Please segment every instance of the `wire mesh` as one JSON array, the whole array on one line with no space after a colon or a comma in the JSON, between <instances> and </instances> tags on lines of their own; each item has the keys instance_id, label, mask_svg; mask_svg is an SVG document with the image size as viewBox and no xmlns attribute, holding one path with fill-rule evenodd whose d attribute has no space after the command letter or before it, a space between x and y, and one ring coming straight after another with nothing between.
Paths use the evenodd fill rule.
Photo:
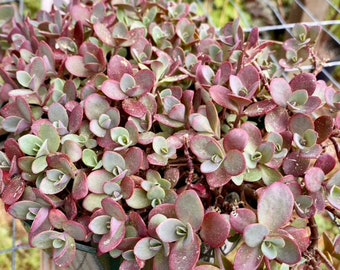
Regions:
<instances>
[{"instance_id":1,"label":"wire mesh","mask_svg":"<svg viewBox=\"0 0 340 270\"><path fill-rule=\"evenodd\" d=\"M314 14L309 8L308 3L315 5L319 5L312 0L299 1L301 0L294 0L294 8L298 8L305 16L303 22L307 25L312 26L319 25L323 31L323 38L335 44L340 49L340 37L333 33L329 28L339 25L340 28L340 19L332 19L330 20L326 18L320 19L317 14ZM281 13L277 4L280 1L262 0L266 7L270 9L278 24L272 25L258 26L260 33L284 30L291 35L291 30L295 24L288 21ZM28 250L32 248L28 245L19 244L17 230L17 220L12 220L12 248L6 250L0 251L0 256L4 255L11 254L12 258L12 270L18 270L18 252L22 250ZM337 88L340 89L340 83L334 76L332 72L328 71L328 68L340 67L340 57L335 57L335 58L323 64L322 74ZM334 0L323 0L321 5L327 5L327 14L334 13L336 14L336 18L340 18L340 9L339 5L340 1L335 2ZM237 2L230 0L232 1L226 1L234 6L239 13L239 17L246 29L244 30L249 32L254 25L250 25L248 20L242 12ZM0 0L0 5L7 4L13 4L17 5L20 16L24 14L24 0ZM306 66L301 69L311 70L313 66ZM278 62L277 58L272 61ZM340 56L340 52L338 52L338 56Z\"/></svg>"},{"instance_id":2,"label":"wire mesh","mask_svg":"<svg viewBox=\"0 0 340 270\"><path fill-rule=\"evenodd\" d=\"M259 26L260 33L284 30L292 36L291 30L298 21L308 26L320 26L322 30L321 42L326 43L332 43L334 47L329 49L334 51L335 56L333 56L323 64L320 77L329 81L332 85L338 89L340 89L340 82L334 77L333 72L336 67L340 67L340 37L331 31L330 28L336 26L340 27L340 19L335 19L328 20L326 17L311 11L311 7L318 7L322 4L325 15L335 13L337 18L339 17L340 13L339 0L337 3L333 0L320 1L316 0L304 0L306 1L295 0L291 9L300 9L297 13L303 14L300 20L293 23L290 22L283 16L278 7L277 1L263 0L265 4L271 11L274 15L278 23L274 25ZM315 67L311 65L301 66L301 70L311 70ZM251 27L247 21L242 21L243 24L247 26L246 31L250 31ZM234 1L231 1L232 4L236 5ZM277 62L277 59L272 59L276 62ZM239 17L242 20L242 16ZM293 69L292 71L297 71Z\"/></svg>"}]
</instances>

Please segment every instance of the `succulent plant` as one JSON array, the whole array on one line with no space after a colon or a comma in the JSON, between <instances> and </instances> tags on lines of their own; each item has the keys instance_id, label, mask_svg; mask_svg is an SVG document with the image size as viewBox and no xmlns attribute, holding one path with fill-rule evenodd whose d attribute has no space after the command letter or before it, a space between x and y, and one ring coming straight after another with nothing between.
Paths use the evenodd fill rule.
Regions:
<instances>
[{"instance_id":1,"label":"succulent plant","mask_svg":"<svg viewBox=\"0 0 340 270\"><path fill-rule=\"evenodd\" d=\"M332 270L331 257L339 259L340 241L324 235L325 250L321 251L318 246L319 231L315 219L317 214L329 213L335 221L340 217L339 126L339 90L316 78L316 74L303 72L299 68L308 58L314 61L317 56L313 46L320 31L318 27L294 26L292 38L283 43L260 39L257 28L246 34L235 20L218 30L207 23L207 18L199 15L197 5L164 1L88 1L74 0L67 7L56 3L51 13L41 12L36 19L16 20L9 6L1 6L1 14L8 14L0 21L0 107L0 127L2 139L0 158L0 194L8 213L30 225L30 245L43 249L52 249L55 263L66 268L72 261L79 243L97 248L98 256L110 256L120 261L120 269L255 269L317 269L322 264ZM270 56L278 57L280 47L286 54L279 67Z\"/></svg>"}]
</instances>

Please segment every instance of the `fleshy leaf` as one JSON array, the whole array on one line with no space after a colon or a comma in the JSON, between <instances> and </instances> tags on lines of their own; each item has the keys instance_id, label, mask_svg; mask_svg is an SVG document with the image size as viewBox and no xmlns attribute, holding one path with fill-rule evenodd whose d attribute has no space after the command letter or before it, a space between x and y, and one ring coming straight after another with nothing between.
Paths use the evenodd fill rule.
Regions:
<instances>
[{"instance_id":1,"label":"fleshy leaf","mask_svg":"<svg viewBox=\"0 0 340 270\"><path fill-rule=\"evenodd\" d=\"M270 233L270 230L265 226L259 223L253 223L255 224L251 224L246 227L245 228L243 232L243 237L245 242L248 246L253 248L257 246L261 245L261 244L269 233Z\"/></svg>"},{"instance_id":2,"label":"fleshy leaf","mask_svg":"<svg viewBox=\"0 0 340 270\"><path fill-rule=\"evenodd\" d=\"M242 244L237 253L235 258L234 267L235 270L241 270L258 269L259 266L262 261L263 257L260 247L252 248L246 245L247 244Z\"/></svg>"},{"instance_id":3,"label":"fleshy leaf","mask_svg":"<svg viewBox=\"0 0 340 270\"><path fill-rule=\"evenodd\" d=\"M181 239L175 243L171 250L169 258L169 263L170 269L176 269L191 270L196 264L199 258L200 253L201 243L200 239L197 234L193 234L191 241L189 241L186 239Z\"/></svg>"},{"instance_id":4,"label":"fleshy leaf","mask_svg":"<svg viewBox=\"0 0 340 270\"><path fill-rule=\"evenodd\" d=\"M132 194L126 201L126 202L131 208L138 209L142 209L148 207L151 203L148 199L144 190L140 188L135 188Z\"/></svg>"},{"instance_id":5,"label":"fleshy leaf","mask_svg":"<svg viewBox=\"0 0 340 270\"><path fill-rule=\"evenodd\" d=\"M244 156L242 152L236 149L232 149L227 152L223 163L225 169L228 174L232 176L235 176L240 174L246 170L246 161Z\"/></svg>"},{"instance_id":6,"label":"fleshy leaf","mask_svg":"<svg viewBox=\"0 0 340 270\"><path fill-rule=\"evenodd\" d=\"M211 212L206 214L205 214L203 222L201 227L200 234L201 237L203 241L209 245L210 247L215 248L222 247L227 239L229 235L230 229L230 224L226 216L227 215L220 214L216 212Z\"/></svg>"},{"instance_id":7,"label":"fleshy leaf","mask_svg":"<svg viewBox=\"0 0 340 270\"><path fill-rule=\"evenodd\" d=\"M79 77L86 77L90 76L90 73L88 69L86 69L83 57L82 56L74 55L76 56L71 56L67 57L65 64L67 70L73 75Z\"/></svg>"},{"instance_id":8,"label":"fleshy leaf","mask_svg":"<svg viewBox=\"0 0 340 270\"><path fill-rule=\"evenodd\" d=\"M240 233L243 233L244 229L249 225L253 223L256 223L256 219L257 219L255 214L252 210L245 208L240 208L235 211L231 213L230 218L230 223L233 229Z\"/></svg>"},{"instance_id":9,"label":"fleshy leaf","mask_svg":"<svg viewBox=\"0 0 340 270\"><path fill-rule=\"evenodd\" d=\"M219 156L222 159L224 156L222 148L218 142L214 139L212 137L201 135L196 135L190 139L190 148L197 157L202 160L209 160L215 155Z\"/></svg>"},{"instance_id":10,"label":"fleshy leaf","mask_svg":"<svg viewBox=\"0 0 340 270\"><path fill-rule=\"evenodd\" d=\"M134 252L135 256L141 260L147 260L152 258L163 248L163 244L159 240L149 237L145 237L138 241L134 247Z\"/></svg>"},{"instance_id":11,"label":"fleshy leaf","mask_svg":"<svg viewBox=\"0 0 340 270\"><path fill-rule=\"evenodd\" d=\"M316 192L320 190L325 177L325 175L321 168L313 167L307 170L304 178L307 190L311 192Z\"/></svg>"},{"instance_id":12,"label":"fleshy leaf","mask_svg":"<svg viewBox=\"0 0 340 270\"><path fill-rule=\"evenodd\" d=\"M191 190L186 190L181 193L177 198L175 206L176 213L178 217L181 221L185 223L189 223L192 227L194 231L197 231L200 227L203 221L204 215L204 208L200 199L195 191Z\"/></svg>"},{"instance_id":13,"label":"fleshy leaf","mask_svg":"<svg viewBox=\"0 0 340 270\"><path fill-rule=\"evenodd\" d=\"M164 242L172 242L177 241L181 238L182 238L186 237L187 231L187 226L181 221L177 219L173 218L169 218L161 223L156 229L157 234L160 239Z\"/></svg>"},{"instance_id":14,"label":"fleshy leaf","mask_svg":"<svg viewBox=\"0 0 340 270\"><path fill-rule=\"evenodd\" d=\"M283 248L277 248L277 255L276 259L281 262L289 265L293 265L297 263L301 260L301 253L299 248L296 242L290 237L284 235L280 235L284 240L285 243Z\"/></svg>"},{"instance_id":15,"label":"fleshy leaf","mask_svg":"<svg viewBox=\"0 0 340 270\"><path fill-rule=\"evenodd\" d=\"M292 93L291 87L290 86L286 80L282 78L274 78L271 82L269 88L270 86L270 93L275 103L282 107L286 107L288 101Z\"/></svg>"},{"instance_id":16,"label":"fleshy leaf","mask_svg":"<svg viewBox=\"0 0 340 270\"><path fill-rule=\"evenodd\" d=\"M126 231L125 222L116 220L115 218L112 218L110 224L110 232L104 235L103 236L100 241L98 246L100 251L104 253L112 251L112 250L120 244L124 237Z\"/></svg>"},{"instance_id":17,"label":"fleshy leaf","mask_svg":"<svg viewBox=\"0 0 340 270\"><path fill-rule=\"evenodd\" d=\"M291 217L294 204L294 198L292 193L288 186L280 182L276 182L270 186L265 189L261 194L258 201L258 219L259 223L265 226L272 231L275 231L283 226L289 221Z\"/></svg>"}]
</instances>

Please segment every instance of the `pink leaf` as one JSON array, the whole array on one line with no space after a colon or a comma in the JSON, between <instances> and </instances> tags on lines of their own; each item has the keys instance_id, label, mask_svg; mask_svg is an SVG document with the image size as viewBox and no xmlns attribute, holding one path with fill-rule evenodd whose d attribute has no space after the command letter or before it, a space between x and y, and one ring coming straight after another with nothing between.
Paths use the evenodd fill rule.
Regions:
<instances>
[{"instance_id":1,"label":"pink leaf","mask_svg":"<svg viewBox=\"0 0 340 270\"><path fill-rule=\"evenodd\" d=\"M276 182L270 186L265 189L261 194L258 201L258 219L259 223L264 225L272 231L274 231L284 226L291 219L294 203L294 198L292 193L288 186L280 182Z\"/></svg>"}]
</instances>

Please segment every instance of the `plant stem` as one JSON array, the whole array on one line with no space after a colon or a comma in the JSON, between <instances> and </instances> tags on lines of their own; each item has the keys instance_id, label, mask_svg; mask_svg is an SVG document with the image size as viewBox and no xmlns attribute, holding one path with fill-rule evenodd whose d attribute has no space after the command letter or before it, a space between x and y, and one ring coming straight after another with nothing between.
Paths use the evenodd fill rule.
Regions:
<instances>
[{"instance_id":1,"label":"plant stem","mask_svg":"<svg viewBox=\"0 0 340 270\"><path fill-rule=\"evenodd\" d=\"M311 237L310 235L311 242L308 248L308 250L309 252L313 252L317 247L319 238L320 238L318 229L318 225L317 224L314 216L313 216L309 218L308 221L311 232Z\"/></svg>"},{"instance_id":2,"label":"plant stem","mask_svg":"<svg viewBox=\"0 0 340 270\"><path fill-rule=\"evenodd\" d=\"M319 249L315 249L316 252L321 259L324 263L328 269L333 270L335 270L334 266L332 264L328 259Z\"/></svg>"},{"instance_id":3,"label":"plant stem","mask_svg":"<svg viewBox=\"0 0 340 270\"><path fill-rule=\"evenodd\" d=\"M189 144L188 139L189 138L185 137L184 148L184 153L187 159L188 168L189 168L188 176L186 182L187 184L191 184L193 182L194 178L194 165L192 161L192 157L190 155L189 148Z\"/></svg>"},{"instance_id":4,"label":"plant stem","mask_svg":"<svg viewBox=\"0 0 340 270\"><path fill-rule=\"evenodd\" d=\"M328 138L330 139L333 144L333 146L334 146L338 161L340 162L340 149L338 144L335 138L333 137Z\"/></svg>"}]
</instances>

